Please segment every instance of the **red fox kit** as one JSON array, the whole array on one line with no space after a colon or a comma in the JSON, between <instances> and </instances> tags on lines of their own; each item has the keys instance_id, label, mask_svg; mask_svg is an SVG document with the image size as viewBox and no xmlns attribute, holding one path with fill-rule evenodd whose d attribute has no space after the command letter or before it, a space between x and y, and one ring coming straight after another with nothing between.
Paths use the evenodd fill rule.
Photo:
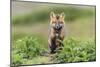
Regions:
<instances>
[{"instance_id":1,"label":"red fox kit","mask_svg":"<svg viewBox=\"0 0 100 67\"><path fill-rule=\"evenodd\" d=\"M59 48L63 46L63 43L62 42L65 36L64 33L65 35L64 30L65 23L64 20L65 16L64 13L58 14L53 13L55 12L51 12L50 17L50 27L49 31L50 29L49 35L49 39L48 39L50 51L50 53L55 53L55 51L58 47Z\"/></svg>"}]
</instances>

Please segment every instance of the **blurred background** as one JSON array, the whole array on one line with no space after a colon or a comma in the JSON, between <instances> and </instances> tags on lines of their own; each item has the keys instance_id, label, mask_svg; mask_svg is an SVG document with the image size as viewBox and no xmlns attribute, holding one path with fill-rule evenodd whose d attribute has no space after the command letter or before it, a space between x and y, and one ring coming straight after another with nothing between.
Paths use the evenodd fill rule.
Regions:
<instances>
[{"instance_id":1,"label":"blurred background","mask_svg":"<svg viewBox=\"0 0 100 67\"><path fill-rule=\"evenodd\" d=\"M95 61L96 57L95 44L95 23L96 25L95 18L95 6L76 5L66 4L60 4L46 3L32 2L16 1L12 1L11 4L11 26L12 46L12 64L16 65L17 64L40 64L51 63L66 62L75 62L80 61L78 62L85 61ZM65 26L66 36L63 43L64 43L64 47L65 46L61 53L58 53L56 58L56 55L53 56L53 58L50 56L47 57L42 53L46 51L47 53L48 51L48 35L49 31L50 15L51 12L53 12L57 14L59 13L59 14L63 12L65 13ZM42 57L41 54L43 54L43 55ZM68 50L69 48L70 50L70 51ZM77 50L80 49L82 50ZM73 39L70 39L71 38ZM78 40L80 41L77 41ZM52 59L54 60L51 60Z\"/></svg>"},{"instance_id":2,"label":"blurred background","mask_svg":"<svg viewBox=\"0 0 100 67\"><path fill-rule=\"evenodd\" d=\"M66 32L66 38L75 37L76 39L87 40L93 38L95 38L95 7L93 6L87 6L77 5L63 4L59 4L45 3L29 2L24 2L12 1L11 12L11 19L12 23L11 21L12 27L12 42L16 41L16 40L26 36L36 36L43 45L44 43L44 47L47 48L48 46L48 31L50 19L50 12L52 11L56 13L60 13L64 12L65 14Z\"/></svg>"}]
</instances>

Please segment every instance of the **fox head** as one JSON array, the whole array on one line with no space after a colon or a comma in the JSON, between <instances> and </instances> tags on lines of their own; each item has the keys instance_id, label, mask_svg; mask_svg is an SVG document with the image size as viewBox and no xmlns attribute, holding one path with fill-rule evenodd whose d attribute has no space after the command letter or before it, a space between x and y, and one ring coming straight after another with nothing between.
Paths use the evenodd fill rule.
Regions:
<instances>
[{"instance_id":1,"label":"fox head","mask_svg":"<svg viewBox=\"0 0 100 67\"><path fill-rule=\"evenodd\" d=\"M64 13L58 14L53 13L55 12L51 12L50 15L50 24L54 29L59 30L63 28L65 23L64 21L65 15Z\"/></svg>"}]
</instances>

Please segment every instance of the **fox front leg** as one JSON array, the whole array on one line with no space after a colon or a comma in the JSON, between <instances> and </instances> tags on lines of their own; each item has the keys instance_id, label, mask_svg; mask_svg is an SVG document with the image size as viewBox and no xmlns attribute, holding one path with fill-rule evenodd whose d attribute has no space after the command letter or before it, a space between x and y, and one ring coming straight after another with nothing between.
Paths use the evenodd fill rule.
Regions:
<instances>
[{"instance_id":1,"label":"fox front leg","mask_svg":"<svg viewBox=\"0 0 100 67\"><path fill-rule=\"evenodd\" d=\"M61 43L62 47L63 45L64 47L63 42L65 36L65 32L62 28L60 36Z\"/></svg>"},{"instance_id":2,"label":"fox front leg","mask_svg":"<svg viewBox=\"0 0 100 67\"><path fill-rule=\"evenodd\" d=\"M55 34L52 32L54 31L50 32L49 41L48 40L49 43L50 53L55 53L56 46L55 41Z\"/></svg>"},{"instance_id":3,"label":"fox front leg","mask_svg":"<svg viewBox=\"0 0 100 67\"><path fill-rule=\"evenodd\" d=\"M53 53L55 53L56 48L55 41L56 40L49 39L49 46L51 55Z\"/></svg>"}]
</instances>

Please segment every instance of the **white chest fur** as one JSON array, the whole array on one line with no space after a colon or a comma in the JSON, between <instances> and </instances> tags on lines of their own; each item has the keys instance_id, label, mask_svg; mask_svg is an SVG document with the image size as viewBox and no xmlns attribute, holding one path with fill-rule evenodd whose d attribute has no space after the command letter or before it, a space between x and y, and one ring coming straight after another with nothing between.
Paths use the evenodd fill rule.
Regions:
<instances>
[{"instance_id":1,"label":"white chest fur","mask_svg":"<svg viewBox=\"0 0 100 67\"><path fill-rule=\"evenodd\" d=\"M60 34L56 33L56 37L60 36L58 35Z\"/></svg>"}]
</instances>

